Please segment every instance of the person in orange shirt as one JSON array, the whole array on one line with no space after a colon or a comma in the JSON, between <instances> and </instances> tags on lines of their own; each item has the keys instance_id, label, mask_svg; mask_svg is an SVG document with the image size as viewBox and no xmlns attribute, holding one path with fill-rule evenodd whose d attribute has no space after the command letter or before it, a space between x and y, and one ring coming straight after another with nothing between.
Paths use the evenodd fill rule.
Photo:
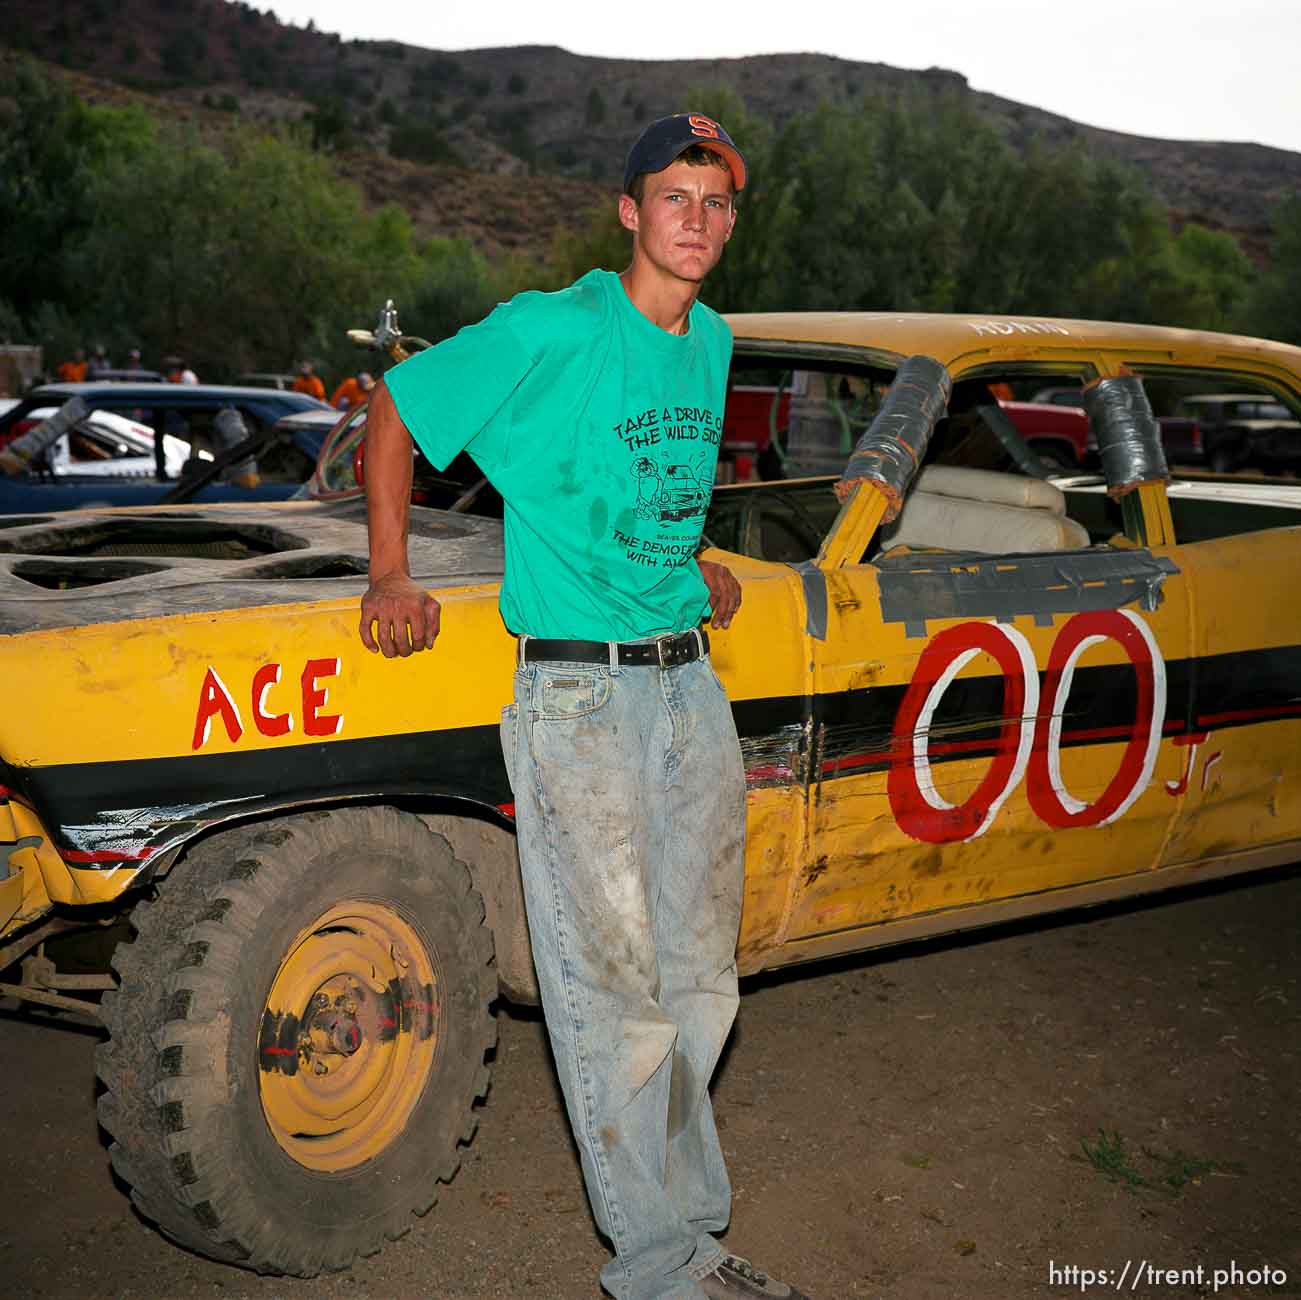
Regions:
<instances>
[{"instance_id":1,"label":"person in orange shirt","mask_svg":"<svg viewBox=\"0 0 1301 1300\"><path fill-rule=\"evenodd\" d=\"M314 372L313 364L309 361L303 361L299 367L299 375L293 380L292 391L304 393L315 397L321 401L325 401L325 392L322 380Z\"/></svg>"},{"instance_id":2,"label":"person in orange shirt","mask_svg":"<svg viewBox=\"0 0 1301 1300\"><path fill-rule=\"evenodd\" d=\"M86 381L88 366L84 349L76 348L72 359L61 362L58 366L56 372L58 380L62 382L78 383Z\"/></svg>"},{"instance_id":3,"label":"person in orange shirt","mask_svg":"<svg viewBox=\"0 0 1301 1300\"><path fill-rule=\"evenodd\" d=\"M197 374L189 367L183 357L177 354L170 354L164 358L163 362L166 382L177 384L186 384L197 385L199 381Z\"/></svg>"},{"instance_id":4,"label":"person in orange shirt","mask_svg":"<svg viewBox=\"0 0 1301 1300\"><path fill-rule=\"evenodd\" d=\"M374 386L373 377L367 372L363 371L354 376L349 376L337 387L331 398L331 405L340 410L351 411L366 400Z\"/></svg>"}]
</instances>

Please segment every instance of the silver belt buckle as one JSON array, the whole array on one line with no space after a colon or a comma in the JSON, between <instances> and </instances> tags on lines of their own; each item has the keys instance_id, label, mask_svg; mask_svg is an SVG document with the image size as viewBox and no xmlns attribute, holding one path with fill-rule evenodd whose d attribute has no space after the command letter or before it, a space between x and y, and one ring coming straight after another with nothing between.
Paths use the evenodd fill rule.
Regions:
<instances>
[{"instance_id":1,"label":"silver belt buckle","mask_svg":"<svg viewBox=\"0 0 1301 1300\"><path fill-rule=\"evenodd\" d=\"M656 648L658 665L662 670L670 666L665 657L665 650L669 637L665 636L656 639Z\"/></svg>"},{"instance_id":2,"label":"silver belt buckle","mask_svg":"<svg viewBox=\"0 0 1301 1300\"><path fill-rule=\"evenodd\" d=\"M668 634L657 640L659 667L664 668L682 665L690 661L691 646L688 639L694 632L697 647L701 646L698 630L693 628L690 633Z\"/></svg>"}]
</instances>

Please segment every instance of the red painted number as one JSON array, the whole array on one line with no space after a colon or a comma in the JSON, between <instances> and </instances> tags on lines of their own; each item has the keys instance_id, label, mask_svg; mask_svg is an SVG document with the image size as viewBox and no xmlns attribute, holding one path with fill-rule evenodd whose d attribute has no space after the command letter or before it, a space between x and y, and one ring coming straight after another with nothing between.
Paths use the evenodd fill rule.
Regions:
<instances>
[{"instance_id":1,"label":"red painted number","mask_svg":"<svg viewBox=\"0 0 1301 1300\"><path fill-rule=\"evenodd\" d=\"M1041 820L1056 828L1105 825L1122 816L1149 786L1154 771L1166 710L1166 676L1161 650L1146 623L1132 612L1109 610L1077 614L1063 625L1050 651L1041 693L1032 651L1024 635L1012 627L993 623L965 623L936 634L922 653L895 720L893 754L886 788L898 826L913 838L928 843L966 841L984 834L1005 801L1024 776L1030 807ZM1109 639L1121 645L1136 677L1137 705L1118 770L1099 796L1087 803L1067 791L1061 772L1062 719L1068 707L1076 665L1086 649ZM939 701L961 669L983 650L999 664L1003 680L1002 720L990 769L963 804L950 804L936 790L930 764L930 726ZM1079 737L1095 740L1108 739L1109 733Z\"/></svg>"}]
</instances>

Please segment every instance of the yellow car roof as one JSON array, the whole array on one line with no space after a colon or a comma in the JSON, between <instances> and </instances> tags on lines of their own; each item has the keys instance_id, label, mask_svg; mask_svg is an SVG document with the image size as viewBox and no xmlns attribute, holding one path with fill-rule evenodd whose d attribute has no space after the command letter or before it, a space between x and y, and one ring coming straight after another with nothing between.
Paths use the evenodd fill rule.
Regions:
<instances>
[{"instance_id":1,"label":"yellow car roof","mask_svg":"<svg viewBox=\"0 0 1301 1300\"><path fill-rule=\"evenodd\" d=\"M908 313L784 312L728 315L727 319L738 340L778 341L862 347L903 357L920 353L932 356L951 368L978 363L981 358L1030 358L1100 351L1128 354L1150 363L1227 365L1238 359L1267 363L1301 376L1301 348L1271 341L1211 332L1124 323L1045 317Z\"/></svg>"}]
</instances>

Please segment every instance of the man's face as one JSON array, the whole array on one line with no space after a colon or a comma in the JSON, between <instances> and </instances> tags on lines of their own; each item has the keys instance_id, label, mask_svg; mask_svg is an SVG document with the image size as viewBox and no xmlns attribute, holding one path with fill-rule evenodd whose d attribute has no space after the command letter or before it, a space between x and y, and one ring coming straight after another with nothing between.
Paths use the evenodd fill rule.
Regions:
<instances>
[{"instance_id":1,"label":"man's face","mask_svg":"<svg viewBox=\"0 0 1301 1300\"><path fill-rule=\"evenodd\" d=\"M620 197L620 220L624 226L635 233L637 252L655 267L675 278L699 284L718 262L735 222L730 174L726 168L677 161L660 172L646 176L644 196L640 206L627 194Z\"/></svg>"}]
</instances>

